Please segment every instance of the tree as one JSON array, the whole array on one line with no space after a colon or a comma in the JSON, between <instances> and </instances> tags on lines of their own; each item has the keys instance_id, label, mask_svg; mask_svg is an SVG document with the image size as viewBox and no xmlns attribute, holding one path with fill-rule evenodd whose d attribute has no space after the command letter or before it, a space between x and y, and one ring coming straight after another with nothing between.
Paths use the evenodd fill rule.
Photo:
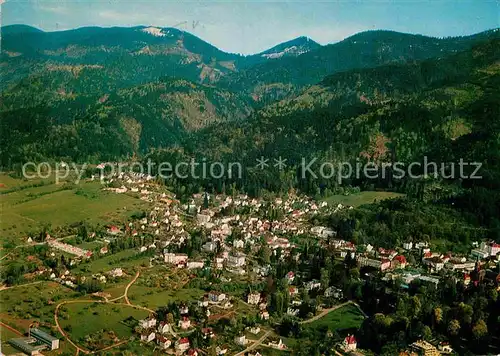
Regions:
<instances>
[{"instance_id":1,"label":"tree","mask_svg":"<svg viewBox=\"0 0 500 356\"><path fill-rule=\"evenodd\" d=\"M269 264L270 262L271 253L269 248L267 244L265 243L263 243L259 251L259 256L261 259L263 263Z\"/></svg>"},{"instance_id":2,"label":"tree","mask_svg":"<svg viewBox=\"0 0 500 356\"><path fill-rule=\"evenodd\" d=\"M426 325L425 325L422 330L422 338L427 341L431 339L432 337L432 332L430 327Z\"/></svg>"},{"instance_id":3,"label":"tree","mask_svg":"<svg viewBox=\"0 0 500 356\"><path fill-rule=\"evenodd\" d=\"M460 310L461 321L466 324L470 324L472 321L473 310L472 306L461 302L459 306Z\"/></svg>"},{"instance_id":4,"label":"tree","mask_svg":"<svg viewBox=\"0 0 500 356\"><path fill-rule=\"evenodd\" d=\"M436 324L437 324L441 323L443 316L443 312L441 308L440 307L436 307L433 312L434 316L434 320Z\"/></svg>"},{"instance_id":5,"label":"tree","mask_svg":"<svg viewBox=\"0 0 500 356\"><path fill-rule=\"evenodd\" d=\"M413 318L417 318L421 311L421 303L420 299L416 296L412 296L414 297L410 298L410 313Z\"/></svg>"},{"instance_id":6,"label":"tree","mask_svg":"<svg viewBox=\"0 0 500 356\"><path fill-rule=\"evenodd\" d=\"M478 340L479 340L485 337L488 333L488 329L486 324L483 320L479 320L473 327L472 329L472 333L475 339Z\"/></svg>"},{"instance_id":7,"label":"tree","mask_svg":"<svg viewBox=\"0 0 500 356\"><path fill-rule=\"evenodd\" d=\"M329 287L330 278L328 269L324 268L322 270L321 268L321 273L320 282L322 287L326 289L327 288Z\"/></svg>"},{"instance_id":8,"label":"tree","mask_svg":"<svg viewBox=\"0 0 500 356\"><path fill-rule=\"evenodd\" d=\"M449 334L453 336L457 336L459 332L461 327L460 322L456 319L454 319L450 321L448 325L448 330Z\"/></svg>"},{"instance_id":9,"label":"tree","mask_svg":"<svg viewBox=\"0 0 500 356\"><path fill-rule=\"evenodd\" d=\"M167 323L169 323L169 324L173 325L174 321L174 317L172 313L168 313L167 316Z\"/></svg>"},{"instance_id":10,"label":"tree","mask_svg":"<svg viewBox=\"0 0 500 356\"><path fill-rule=\"evenodd\" d=\"M205 192L204 196L203 207L204 209L208 209L209 207L209 198L207 193Z\"/></svg>"}]
</instances>

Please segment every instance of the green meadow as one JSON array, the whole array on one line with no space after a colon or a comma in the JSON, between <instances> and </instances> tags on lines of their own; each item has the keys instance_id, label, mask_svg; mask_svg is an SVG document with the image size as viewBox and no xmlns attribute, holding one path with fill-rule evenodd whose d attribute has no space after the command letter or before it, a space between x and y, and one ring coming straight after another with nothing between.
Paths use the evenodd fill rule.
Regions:
<instances>
[{"instance_id":1,"label":"green meadow","mask_svg":"<svg viewBox=\"0 0 500 356\"><path fill-rule=\"evenodd\" d=\"M148 312L143 310L136 309L130 306L113 304L97 303L75 303L73 304L67 304L61 307L59 321L63 329L70 334L72 340L83 346L88 346L86 336L92 336L101 331L112 331L116 337L122 340L128 339L133 333L133 329L123 321L131 317L138 320L148 316Z\"/></svg>"},{"instance_id":2,"label":"green meadow","mask_svg":"<svg viewBox=\"0 0 500 356\"><path fill-rule=\"evenodd\" d=\"M404 196L404 194L392 192L378 191L365 191L353 194L345 195L334 195L324 199L330 206L333 206L339 204L356 207L366 204L370 204L375 202L387 199L399 198Z\"/></svg>"},{"instance_id":3,"label":"green meadow","mask_svg":"<svg viewBox=\"0 0 500 356\"><path fill-rule=\"evenodd\" d=\"M23 242L27 234L37 232L44 226L49 226L53 228L65 226L76 222L85 221L91 224L107 224L114 221L120 221L130 216L132 212L139 210L144 207L146 203L136 197L124 194L117 194L102 190L102 185L98 182L83 181L78 184L62 183L56 184L53 179L27 181L13 178L5 174L0 174L0 195L2 214L0 229L0 237L5 241L9 241L15 244Z\"/></svg>"},{"instance_id":4,"label":"green meadow","mask_svg":"<svg viewBox=\"0 0 500 356\"><path fill-rule=\"evenodd\" d=\"M333 311L329 313L323 317L308 324L307 325L308 328L318 328L327 327L332 330L336 330L340 332L347 329L356 329L360 327L364 319L364 316L356 306L350 304Z\"/></svg>"}]
</instances>

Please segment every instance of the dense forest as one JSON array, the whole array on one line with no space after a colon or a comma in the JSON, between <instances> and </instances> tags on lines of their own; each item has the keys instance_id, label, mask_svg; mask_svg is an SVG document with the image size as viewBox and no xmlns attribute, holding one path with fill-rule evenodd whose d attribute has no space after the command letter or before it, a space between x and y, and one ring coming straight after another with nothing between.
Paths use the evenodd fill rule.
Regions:
<instances>
[{"instance_id":1,"label":"dense forest","mask_svg":"<svg viewBox=\"0 0 500 356\"><path fill-rule=\"evenodd\" d=\"M211 162L240 162L244 168L242 178L204 179L184 178L168 179L163 182L182 198L202 189L221 192L235 189L259 196L267 192L286 193L294 188L318 198L364 190L380 189L401 192L416 203L434 202L436 209L444 209L442 219L461 222L451 224L469 227L454 230L438 227L439 233L419 232L418 236L439 235L442 240L466 242L478 237L498 238L500 225L500 96L500 31L494 30L467 37L437 39L386 31L370 31L357 34L333 45L321 46L303 37L277 46L258 55L244 57L223 52L190 34L174 29L159 29L154 37L146 27L104 29L94 28L48 33L24 26L3 27L1 124L1 167L18 170L25 161L57 161L98 163L103 161L134 160L175 163L195 159ZM391 243L399 241L408 231L396 221L420 216L424 220L416 226L436 226L428 220L441 213L404 205L380 206L344 218L352 225L357 221L363 226L356 234L358 238L379 236L389 227ZM303 170L302 159L318 161L312 169L316 173L321 162L377 165L389 167L383 177L351 176L340 179L315 177ZM461 160L481 163L479 180L458 178L453 166ZM286 168L262 170L255 167L258 157L275 158L286 157ZM423 163L415 171L421 178L397 177L394 167L399 162L407 166L413 162ZM289 43L304 51L276 57L264 55L285 51ZM424 160L437 163L428 172L423 169ZM450 207L459 212L459 219L445 212ZM475 166L467 166L464 173L469 177L475 170Z\"/></svg>"}]
</instances>

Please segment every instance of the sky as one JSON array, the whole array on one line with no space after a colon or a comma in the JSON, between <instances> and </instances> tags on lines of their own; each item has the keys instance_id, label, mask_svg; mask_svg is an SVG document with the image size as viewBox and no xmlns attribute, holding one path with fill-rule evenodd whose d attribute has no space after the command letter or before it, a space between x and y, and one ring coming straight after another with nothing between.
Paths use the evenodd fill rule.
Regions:
<instances>
[{"instance_id":1,"label":"sky","mask_svg":"<svg viewBox=\"0 0 500 356\"><path fill-rule=\"evenodd\" d=\"M375 29L385 29L441 37L473 34L489 29L500 27L500 1L488 0L421 0L325 1L265 1L261 0L245 1L232 0L224 1L152 0L8 0L1 5L2 26L13 24L26 24L48 31L63 30L86 26L125 26L148 25L163 27L176 27L190 32L225 51L244 54L258 53L279 43L301 36L307 36L322 44L334 43L360 31Z\"/></svg>"}]
</instances>

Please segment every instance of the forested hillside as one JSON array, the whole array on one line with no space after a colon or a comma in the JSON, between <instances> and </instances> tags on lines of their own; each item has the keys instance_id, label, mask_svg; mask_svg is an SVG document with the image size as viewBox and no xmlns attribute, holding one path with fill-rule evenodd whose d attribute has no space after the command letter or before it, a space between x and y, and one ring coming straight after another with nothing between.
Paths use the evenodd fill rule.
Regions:
<instances>
[{"instance_id":1,"label":"forested hillside","mask_svg":"<svg viewBox=\"0 0 500 356\"><path fill-rule=\"evenodd\" d=\"M417 35L406 34L390 31L370 31L359 33L337 43L321 47L297 57L285 57L278 61L268 61L245 70L232 73L221 79L222 83L235 90L247 92L261 106L266 105L275 100L292 96L297 93L305 86L317 83L327 75L352 69L370 68L386 64L404 63L436 57L442 58L454 53L468 49L475 44L481 41L493 38L498 38L498 32L493 30L466 37L456 37L440 39Z\"/></svg>"}]
</instances>

